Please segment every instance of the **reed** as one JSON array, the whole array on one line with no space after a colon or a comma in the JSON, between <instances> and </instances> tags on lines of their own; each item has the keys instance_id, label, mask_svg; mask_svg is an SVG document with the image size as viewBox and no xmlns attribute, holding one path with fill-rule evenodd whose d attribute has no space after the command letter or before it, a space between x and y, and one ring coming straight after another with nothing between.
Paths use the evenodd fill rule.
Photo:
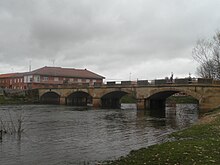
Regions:
<instances>
[{"instance_id":1,"label":"reed","mask_svg":"<svg viewBox=\"0 0 220 165\"><path fill-rule=\"evenodd\" d=\"M9 135L17 134L19 138L21 137L21 133L24 131L23 127L23 123L25 119L25 116L23 111L20 111L19 114L15 115L12 115L11 111L6 111L8 112L4 114L3 117L0 117L0 141L4 140L3 139L4 134L11 134Z\"/></svg>"}]
</instances>

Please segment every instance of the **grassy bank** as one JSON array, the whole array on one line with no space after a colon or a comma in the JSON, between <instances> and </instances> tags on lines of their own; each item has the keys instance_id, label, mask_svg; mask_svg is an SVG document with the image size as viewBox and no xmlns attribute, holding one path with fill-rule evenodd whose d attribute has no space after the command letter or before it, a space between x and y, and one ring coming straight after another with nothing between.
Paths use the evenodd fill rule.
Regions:
<instances>
[{"instance_id":1,"label":"grassy bank","mask_svg":"<svg viewBox=\"0 0 220 165\"><path fill-rule=\"evenodd\" d=\"M220 164L220 108L210 113L201 118L199 122L191 127L182 131L171 134L170 137L173 141L152 146L135 151L131 151L129 155L125 157L123 157L118 160L112 162L108 162L108 164L117 165L147 165L145 164L154 165L159 165L157 164L166 165L175 165L173 164L180 165L205 165L205 164L209 165L213 164L218 165Z\"/></svg>"},{"instance_id":2,"label":"grassy bank","mask_svg":"<svg viewBox=\"0 0 220 165\"><path fill-rule=\"evenodd\" d=\"M183 104L188 104L192 103L193 104L197 104L198 102L196 99L190 96L172 96L168 98L167 98L166 102L168 103Z\"/></svg>"},{"instance_id":3,"label":"grassy bank","mask_svg":"<svg viewBox=\"0 0 220 165\"><path fill-rule=\"evenodd\" d=\"M26 98L22 97L17 97L5 98L4 96L0 96L0 105L4 104L2 105L7 104L21 104L25 103L25 100L24 99Z\"/></svg>"}]
</instances>

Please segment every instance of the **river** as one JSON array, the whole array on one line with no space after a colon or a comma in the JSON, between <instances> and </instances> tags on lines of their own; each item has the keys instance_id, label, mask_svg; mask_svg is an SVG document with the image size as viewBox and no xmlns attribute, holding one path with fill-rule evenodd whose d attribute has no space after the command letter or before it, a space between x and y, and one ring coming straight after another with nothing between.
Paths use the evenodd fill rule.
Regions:
<instances>
[{"instance_id":1,"label":"river","mask_svg":"<svg viewBox=\"0 0 220 165\"><path fill-rule=\"evenodd\" d=\"M15 127L18 117L23 119L22 127L24 130L20 138L15 134L4 134L2 142L0 142L0 164L3 165L73 165L95 164L100 161L115 159L127 155L130 151L158 143L163 142L168 134L177 130L187 127L193 123L198 119L198 113L197 106L188 104L183 105L179 104L174 107L166 107L166 118L161 118L151 117L147 111L142 111L130 108L122 110L104 109L95 110L89 109L85 109L68 106L42 105L14 105L0 106L0 113L1 121L5 122L13 120Z\"/></svg>"}]
</instances>

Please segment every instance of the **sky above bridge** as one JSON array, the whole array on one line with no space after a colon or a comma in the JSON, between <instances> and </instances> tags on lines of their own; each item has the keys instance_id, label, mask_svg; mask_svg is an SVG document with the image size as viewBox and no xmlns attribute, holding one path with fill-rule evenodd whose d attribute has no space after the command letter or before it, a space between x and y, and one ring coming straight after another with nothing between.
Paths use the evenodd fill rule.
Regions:
<instances>
[{"instance_id":1,"label":"sky above bridge","mask_svg":"<svg viewBox=\"0 0 220 165\"><path fill-rule=\"evenodd\" d=\"M164 78L174 72L174 77L187 77L190 72L194 77L197 64L192 57L192 50L195 45L197 40L201 38L211 38L220 27L220 14L219 10L220 0L111 0L0 0L0 74L3 73L28 71L30 63L33 70L45 66L55 66L77 68L86 68L99 74L105 76L107 80L128 80Z\"/></svg>"}]
</instances>

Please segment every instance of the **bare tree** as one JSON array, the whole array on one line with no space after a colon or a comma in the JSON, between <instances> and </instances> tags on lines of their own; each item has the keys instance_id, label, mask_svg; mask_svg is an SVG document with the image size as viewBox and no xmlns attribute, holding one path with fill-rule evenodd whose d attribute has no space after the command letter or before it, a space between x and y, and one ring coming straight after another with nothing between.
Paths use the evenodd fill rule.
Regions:
<instances>
[{"instance_id":1,"label":"bare tree","mask_svg":"<svg viewBox=\"0 0 220 165\"><path fill-rule=\"evenodd\" d=\"M202 39L198 40L196 45L193 49L193 57L200 65L197 69L197 73L200 77L207 78L220 79L220 33L219 31L215 33L215 34L211 40Z\"/></svg>"}]
</instances>

